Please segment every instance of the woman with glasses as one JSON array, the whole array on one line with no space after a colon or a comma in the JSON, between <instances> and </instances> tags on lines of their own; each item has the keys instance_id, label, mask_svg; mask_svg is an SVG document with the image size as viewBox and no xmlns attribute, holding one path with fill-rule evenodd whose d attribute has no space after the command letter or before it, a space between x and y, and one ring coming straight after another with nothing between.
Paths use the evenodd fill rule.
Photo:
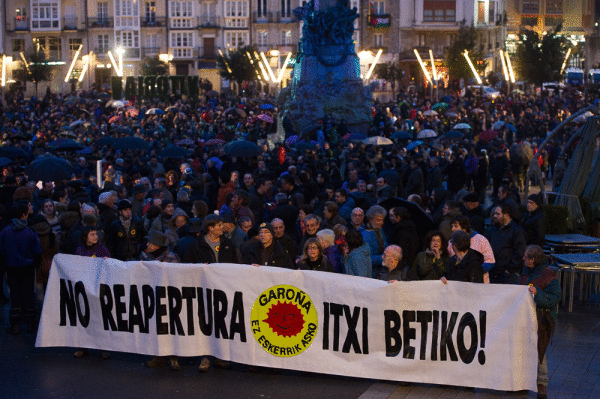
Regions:
<instances>
[{"instance_id":1,"label":"woman with glasses","mask_svg":"<svg viewBox=\"0 0 600 399\"><path fill-rule=\"evenodd\" d=\"M331 263L324 254L323 248L318 238L309 238L305 243L302 255L298 264L298 268L301 270L310 270L330 272L334 273L334 269Z\"/></svg>"}]
</instances>

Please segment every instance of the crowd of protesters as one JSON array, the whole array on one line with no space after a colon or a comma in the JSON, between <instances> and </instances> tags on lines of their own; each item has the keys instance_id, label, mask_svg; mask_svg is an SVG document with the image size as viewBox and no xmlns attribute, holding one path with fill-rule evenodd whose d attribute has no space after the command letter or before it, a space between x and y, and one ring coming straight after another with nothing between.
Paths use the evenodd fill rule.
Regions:
<instances>
[{"instance_id":1,"label":"crowd of protesters","mask_svg":"<svg viewBox=\"0 0 600 399\"><path fill-rule=\"evenodd\" d=\"M513 284L531 280L531 269L543 263L537 247L543 246L545 224L540 195L522 196L526 164L511 154L511 147L527 144L538 157L543 177L555 176L564 171L569 137L578 126L572 124L540 154L537 147L554 126L589 103L574 89L559 96L541 95L503 97L494 102L471 96L446 96L436 116L431 101L413 92L402 92L393 104L375 103L368 136L395 137L396 132L408 132L413 139L397 140L391 146L371 146L355 141L344 121L327 114L314 134L275 144L277 109L269 99L203 97L198 100L113 104L106 93L86 92L64 98L49 93L42 99L8 98L0 119L3 150L11 146L23 151L2 165L0 204L2 280L6 272L11 301L9 333L19 334L22 319L33 332L54 254L61 253L131 260L196 263L239 263L346 274L389 281L432 280ZM51 155L68 159L75 169L69 181L28 181L27 166L33 159ZM225 144L235 139L261 143L262 155L250 158L227 156ZM118 149L102 138L132 136L147 141L149 149ZM561 296L545 273L546 282L534 293L537 306L552 308L557 301L549 301L544 289L549 286L555 299ZM160 155L171 144L186 148L189 155L174 158ZM85 148L78 151L55 151L56 145L71 138ZM462 137L442 138L459 123L469 124ZM421 143L413 142L424 129L432 129L436 136ZM167 358L153 358L147 366L165 365ZM209 370L210 360L203 358L199 370ZM97 160L101 160L102 181L97 181ZM295 136L289 124L284 122L287 137ZM177 358L170 357L171 368L179 369ZM215 358L216 366L228 367L228 363ZM0 300L8 300L2 288ZM78 349L77 358L88 353ZM425 216L426 226L416 218ZM394 203L396 197L408 202Z\"/></svg>"}]
</instances>

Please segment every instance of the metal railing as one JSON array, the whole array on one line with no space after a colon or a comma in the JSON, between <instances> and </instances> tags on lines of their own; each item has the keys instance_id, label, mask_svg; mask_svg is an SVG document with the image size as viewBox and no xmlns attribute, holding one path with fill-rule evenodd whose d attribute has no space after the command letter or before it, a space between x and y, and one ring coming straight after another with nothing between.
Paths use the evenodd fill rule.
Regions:
<instances>
[{"instance_id":1,"label":"metal railing","mask_svg":"<svg viewBox=\"0 0 600 399\"><path fill-rule=\"evenodd\" d=\"M111 49L108 47L98 47L94 48L94 54L96 57L97 58L106 58L108 57L107 52Z\"/></svg>"},{"instance_id":2,"label":"metal railing","mask_svg":"<svg viewBox=\"0 0 600 399\"><path fill-rule=\"evenodd\" d=\"M156 46L158 47L144 47L143 49L143 53L144 57L151 57L158 56L160 53L160 47Z\"/></svg>"},{"instance_id":3,"label":"metal railing","mask_svg":"<svg viewBox=\"0 0 600 399\"><path fill-rule=\"evenodd\" d=\"M78 30L78 26L77 21L78 23L77 17L64 17L62 21L62 29L65 30Z\"/></svg>"},{"instance_id":4,"label":"metal railing","mask_svg":"<svg viewBox=\"0 0 600 399\"><path fill-rule=\"evenodd\" d=\"M217 55L216 46L209 47L199 46L195 48L195 53L197 58L202 59L216 59Z\"/></svg>"},{"instance_id":5,"label":"metal railing","mask_svg":"<svg viewBox=\"0 0 600 399\"><path fill-rule=\"evenodd\" d=\"M114 19L111 17L101 17L99 18L88 18L87 20L87 24L88 28L113 28L114 26Z\"/></svg>"},{"instance_id":6,"label":"metal railing","mask_svg":"<svg viewBox=\"0 0 600 399\"><path fill-rule=\"evenodd\" d=\"M217 16L199 16L197 19L197 24L198 28L207 28L220 27L221 25L221 18Z\"/></svg>"},{"instance_id":7,"label":"metal railing","mask_svg":"<svg viewBox=\"0 0 600 399\"><path fill-rule=\"evenodd\" d=\"M165 27L167 21L166 17L142 17L140 21L141 28L142 27Z\"/></svg>"}]
</instances>

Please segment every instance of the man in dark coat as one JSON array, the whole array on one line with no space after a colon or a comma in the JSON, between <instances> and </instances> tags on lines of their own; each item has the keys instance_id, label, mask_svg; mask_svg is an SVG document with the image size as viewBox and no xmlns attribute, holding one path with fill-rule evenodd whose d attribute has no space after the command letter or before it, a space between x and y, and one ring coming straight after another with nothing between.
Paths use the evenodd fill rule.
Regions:
<instances>
[{"instance_id":1,"label":"man in dark coat","mask_svg":"<svg viewBox=\"0 0 600 399\"><path fill-rule=\"evenodd\" d=\"M138 258L144 246L146 232L142 221L132 216L132 208L129 200L124 199L119 202L117 210L120 216L106 228L106 240L107 246L112 257L124 261L130 261Z\"/></svg>"},{"instance_id":2,"label":"man in dark coat","mask_svg":"<svg viewBox=\"0 0 600 399\"><path fill-rule=\"evenodd\" d=\"M408 180L405 188L404 195L405 198L412 194L419 194L424 192L424 175L422 170L418 163L415 159L410 159L410 172Z\"/></svg>"},{"instance_id":3,"label":"man in dark coat","mask_svg":"<svg viewBox=\"0 0 600 399\"><path fill-rule=\"evenodd\" d=\"M390 282L399 281L417 281L418 277L408 264L402 260L402 249L396 245L390 245L385 250L382 256L383 260L381 270L377 279Z\"/></svg>"},{"instance_id":4,"label":"man in dark coat","mask_svg":"<svg viewBox=\"0 0 600 399\"><path fill-rule=\"evenodd\" d=\"M259 241L249 245L244 254L243 259L243 263L255 265L278 267L290 269L296 269L289 255L281 243L274 239L274 231L273 226L269 223L264 223L259 226Z\"/></svg>"},{"instance_id":5,"label":"man in dark coat","mask_svg":"<svg viewBox=\"0 0 600 399\"><path fill-rule=\"evenodd\" d=\"M522 226L525 231L527 238L527 245L537 245L543 248L545 241L545 224L544 213L542 208L543 202L541 195L537 194L533 194L528 197L527 204L527 212L524 216Z\"/></svg>"},{"instance_id":6,"label":"man in dark coat","mask_svg":"<svg viewBox=\"0 0 600 399\"><path fill-rule=\"evenodd\" d=\"M461 230L453 231L451 238L452 248L455 254L450 260L449 267L442 280L445 284L448 280L457 281L479 283L483 283L483 265L484 258L482 254L470 248L470 239L469 234Z\"/></svg>"},{"instance_id":7,"label":"man in dark coat","mask_svg":"<svg viewBox=\"0 0 600 399\"><path fill-rule=\"evenodd\" d=\"M271 223L273 227L274 231L274 236L275 240L282 244L288 254L293 262L296 258L297 254L297 245L293 238L288 235L285 231L285 226L283 220L276 218L278 219L273 219Z\"/></svg>"},{"instance_id":8,"label":"man in dark coat","mask_svg":"<svg viewBox=\"0 0 600 399\"><path fill-rule=\"evenodd\" d=\"M485 231L485 216L484 211L480 204L479 200L479 196L475 193L469 193L462 198L464 209L464 215L468 217L472 229L476 231L482 235Z\"/></svg>"},{"instance_id":9,"label":"man in dark coat","mask_svg":"<svg viewBox=\"0 0 600 399\"><path fill-rule=\"evenodd\" d=\"M296 219L298 218L299 210L296 206L292 205L288 202L288 197L285 193L280 193L275 196L275 200L277 204L275 208L269 214L269 222L277 218L283 220L285 227L286 231L294 231L296 224Z\"/></svg>"},{"instance_id":10,"label":"man in dark coat","mask_svg":"<svg viewBox=\"0 0 600 399\"><path fill-rule=\"evenodd\" d=\"M180 260L183 259L189 247L192 243L196 241L198 234L202 232L202 220L198 218L192 218L183 226L178 229L177 233L180 238L176 243L173 252L178 255Z\"/></svg>"},{"instance_id":11,"label":"man in dark coat","mask_svg":"<svg viewBox=\"0 0 600 399\"><path fill-rule=\"evenodd\" d=\"M442 187L442 174L439 165L439 157L431 157L429 162L430 166L429 172L427 177L426 192L431 193L433 189L438 187Z\"/></svg>"},{"instance_id":12,"label":"man in dark coat","mask_svg":"<svg viewBox=\"0 0 600 399\"><path fill-rule=\"evenodd\" d=\"M493 226L488 237L493 251L496 262L494 267L489 271L491 283L510 284L515 283L522 269L522 261L526 246L526 235L524 230L516 224L513 217L516 211L510 204L503 204L496 207L492 214L492 220Z\"/></svg>"},{"instance_id":13,"label":"man in dark coat","mask_svg":"<svg viewBox=\"0 0 600 399\"><path fill-rule=\"evenodd\" d=\"M238 263L237 253L234 245L232 241L223 235L223 225L222 218L217 215L211 214L206 216L203 222L203 229L204 234L199 235L195 242L189 244L188 249L185 253L183 259L183 263Z\"/></svg>"}]
</instances>

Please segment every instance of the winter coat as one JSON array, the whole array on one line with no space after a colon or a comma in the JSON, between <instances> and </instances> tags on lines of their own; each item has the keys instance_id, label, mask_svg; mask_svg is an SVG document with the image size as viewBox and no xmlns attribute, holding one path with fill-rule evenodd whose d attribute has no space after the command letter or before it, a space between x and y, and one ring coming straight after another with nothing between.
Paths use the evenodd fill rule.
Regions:
<instances>
[{"instance_id":1,"label":"winter coat","mask_svg":"<svg viewBox=\"0 0 600 399\"><path fill-rule=\"evenodd\" d=\"M300 260L297 264L299 270L311 270L316 271L329 272L333 273L334 269L332 265L329 261L326 256L320 256L322 257L316 261L318 262L311 262L307 259Z\"/></svg>"},{"instance_id":2,"label":"winter coat","mask_svg":"<svg viewBox=\"0 0 600 399\"><path fill-rule=\"evenodd\" d=\"M522 266L522 261L525 250L527 244L525 231L513 221L500 228L496 226L493 227L488 238L493 251L496 262L494 267L490 271L490 277L492 280L502 277L505 271L514 274L516 280L516 275L520 273Z\"/></svg>"},{"instance_id":3,"label":"winter coat","mask_svg":"<svg viewBox=\"0 0 600 399\"><path fill-rule=\"evenodd\" d=\"M416 167L411 171L405 188L404 195L405 198L412 194L419 194L425 192L424 179L424 175L422 170L420 167Z\"/></svg>"},{"instance_id":4,"label":"winter coat","mask_svg":"<svg viewBox=\"0 0 600 399\"><path fill-rule=\"evenodd\" d=\"M38 266L42 256L43 250L37 233L26 225L26 221L19 219L12 219L12 222L4 229L0 235L0 254L4 259L5 265L10 268L13 267L23 267L33 265Z\"/></svg>"},{"instance_id":5,"label":"winter coat","mask_svg":"<svg viewBox=\"0 0 600 399\"><path fill-rule=\"evenodd\" d=\"M363 241L369 245L371 253L371 257L372 267L377 268L381 267L382 263L382 256L383 251L380 252L379 248L379 244L376 235L376 231L369 229L362 229L360 231L363 237ZM383 240L383 244L384 250L388 245L388 241L382 229L381 233Z\"/></svg>"},{"instance_id":6,"label":"winter coat","mask_svg":"<svg viewBox=\"0 0 600 399\"><path fill-rule=\"evenodd\" d=\"M449 266L445 276L448 280L478 283L483 283L483 268L482 266L484 258L482 254L470 248L459 262L456 255L450 259Z\"/></svg>"},{"instance_id":7,"label":"winter coat","mask_svg":"<svg viewBox=\"0 0 600 399\"><path fill-rule=\"evenodd\" d=\"M382 267L380 274L378 277L379 280L388 281L417 281L418 278L414 271L401 259L398 264L394 269L390 271L387 267Z\"/></svg>"},{"instance_id":8,"label":"winter coat","mask_svg":"<svg viewBox=\"0 0 600 399\"><path fill-rule=\"evenodd\" d=\"M262 242L258 241L249 245L243 255L243 263L250 264L255 264L267 266L280 267L290 269L296 269L290 257L282 245L278 241L274 240L272 245L273 249L270 258L263 265L262 258L262 254L264 250Z\"/></svg>"},{"instance_id":9,"label":"winter coat","mask_svg":"<svg viewBox=\"0 0 600 399\"><path fill-rule=\"evenodd\" d=\"M180 261L179 257L175 253L170 251L168 246L160 248L154 252L150 253L143 251L141 253L141 261L155 261L171 263L179 263Z\"/></svg>"},{"instance_id":10,"label":"winter coat","mask_svg":"<svg viewBox=\"0 0 600 399\"><path fill-rule=\"evenodd\" d=\"M527 212L524 216L521 226L525 230L526 236L526 240L527 245L538 245L543 248L545 241L545 221L543 209L540 207L533 212Z\"/></svg>"},{"instance_id":11,"label":"winter coat","mask_svg":"<svg viewBox=\"0 0 600 399\"><path fill-rule=\"evenodd\" d=\"M220 241L218 254L218 258L215 258L214 252L205 240L204 235L200 235L195 242L191 243L184 255L183 262L186 263L239 263L235 247L232 241L223 235L220 237Z\"/></svg>"},{"instance_id":12,"label":"winter coat","mask_svg":"<svg viewBox=\"0 0 600 399\"><path fill-rule=\"evenodd\" d=\"M134 217L132 217L129 231L126 230L122 224L120 218L114 221L106 230L106 238L107 246L113 258L125 261L133 260L138 258L143 246L145 242L146 230L144 229L142 221Z\"/></svg>"},{"instance_id":13,"label":"winter coat","mask_svg":"<svg viewBox=\"0 0 600 399\"><path fill-rule=\"evenodd\" d=\"M412 266L412 270L417 276L419 280L438 280L445 274L448 268L449 257L441 255L440 259L436 259L433 255L423 251L418 254Z\"/></svg>"},{"instance_id":14,"label":"winter coat","mask_svg":"<svg viewBox=\"0 0 600 399\"><path fill-rule=\"evenodd\" d=\"M349 253L344 259L344 269L346 274L351 275L372 278L372 268L370 252L370 248L368 243L364 242L360 247L356 248Z\"/></svg>"}]
</instances>

